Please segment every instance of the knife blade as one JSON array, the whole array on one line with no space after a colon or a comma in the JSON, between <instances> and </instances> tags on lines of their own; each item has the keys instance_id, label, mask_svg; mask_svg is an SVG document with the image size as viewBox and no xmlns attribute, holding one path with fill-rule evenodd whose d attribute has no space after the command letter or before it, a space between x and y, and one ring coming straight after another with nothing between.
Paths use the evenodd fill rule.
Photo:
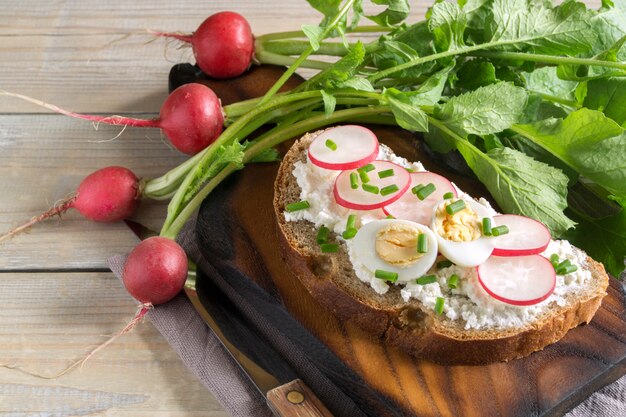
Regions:
<instances>
[{"instance_id":1,"label":"knife blade","mask_svg":"<svg viewBox=\"0 0 626 417\"><path fill-rule=\"evenodd\" d=\"M219 288L211 284L210 280L203 280L202 300L198 292L197 281L200 272L196 271L195 264L190 261L188 277L183 290L192 304L201 317L214 333L222 345L249 379L266 401L271 411L278 417L306 416L315 417L333 417L331 413L301 379L297 378L291 379L293 372L280 356L267 341L250 329L246 329L246 338L253 339L254 349L262 352L264 362L273 364L274 370L282 367L281 377L278 377L258 362L258 354L253 357L248 353L251 349L240 346L241 338L231 337L232 332L226 325L224 318L228 318L230 324L237 320L239 315L234 306L230 304ZM129 228L139 239L145 239L158 234L140 223L130 220L123 220ZM288 376L289 382L283 384L284 376ZM210 305L212 312L204 306ZM250 346L250 339L246 345Z\"/></svg>"}]
</instances>

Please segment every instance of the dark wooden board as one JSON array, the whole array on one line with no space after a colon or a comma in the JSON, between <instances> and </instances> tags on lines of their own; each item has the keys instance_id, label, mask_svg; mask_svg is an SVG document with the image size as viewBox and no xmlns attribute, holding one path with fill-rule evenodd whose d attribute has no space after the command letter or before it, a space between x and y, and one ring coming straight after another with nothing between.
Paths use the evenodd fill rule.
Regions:
<instances>
[{"instance_id":1,"label":"dark wooden board","mask_svg":"<svg viewBox=\"0 0 626 417\"><path fill-rule=\"evenodd\" d=\"M272 205L272 191L278 164L250 165L215 191L205 202L200 211L197 230L204 255L223 275L236 271L257 283L271 294L278 295L290 313L323 342L325 346L346 364L388 402L386 409L376 411L380 415L451 416L557 416L563 414L595 391L626 373L626 306L623 283L612 278L607 297L591 323L572 330L561 341L523 359L485 366L443 366L414 359L401 352L383 345L350 323L340 321L316 302L286 266L280 253L275 218ZM487 195L483 187L472 179L444 171L438 164L431 162L417 138L405 131L395 128L371 126L382 142L388 144L395 152L412 160L421 160L428 169L444 174L472 195ZM274 68L258 68L249 75L227 83L206 81L220 95L230 93L228 101L260 95L281 71ZM171 73L173 84L193 81L190 68L180 67ZM222 245L228 245L230 249L226 256Z\"/></svg>"}]
</instances>

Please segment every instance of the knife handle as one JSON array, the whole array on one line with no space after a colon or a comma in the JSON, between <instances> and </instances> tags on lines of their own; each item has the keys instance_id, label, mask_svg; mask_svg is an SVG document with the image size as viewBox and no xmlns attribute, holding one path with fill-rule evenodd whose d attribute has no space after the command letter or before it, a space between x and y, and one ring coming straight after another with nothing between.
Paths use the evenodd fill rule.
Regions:
<instances>
[{"instance_id":1,"label":"knife handle","mask_svg":"<svg viewBox=\"0 0 626 417\"><path fill-rule=\"evenodd\" d=\"M299 378L288 383L273 389L267 393L267 403L274 414L278 417L334 417L331 413L307 386Z\"/></svg>"}]
</instances>

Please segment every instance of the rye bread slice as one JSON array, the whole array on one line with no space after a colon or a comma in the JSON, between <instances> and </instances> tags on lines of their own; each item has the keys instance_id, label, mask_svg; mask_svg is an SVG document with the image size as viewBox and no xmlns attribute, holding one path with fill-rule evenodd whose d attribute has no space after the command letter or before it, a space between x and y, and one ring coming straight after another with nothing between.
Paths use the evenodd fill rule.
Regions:
<instances>
[{"instance_id":1,"label":"rye bread slice","mask_svg":"<svg viewBox=\"0 0 626 417\"><path fill-rule=\"evenodd\" d=\"M301 189L292 173L294 164L298 161L306 162L307 147L316 134L307 134L295 143L284 157L275 182L274 206L284 258L290 268L315 299L342 320L351 321L385 343L399 348L416 357L444 364L483 364L505 361L526 356L560 339L571 329L591 320L606 293L609 278L602 265L589 257L586 264L593 276L587 286L578 291L569 293L564 306L553 305L533 322L521 328L497 329L465 329L462 321L439 316L415 299L405 303L400 294L400 287L392 286L386 294L380 295L356 276L343 243L338 253L322 254L316 241L317 230L310 221L287 222L284 213L286 204L299 201Z\"/></svg>"}]
</instances>

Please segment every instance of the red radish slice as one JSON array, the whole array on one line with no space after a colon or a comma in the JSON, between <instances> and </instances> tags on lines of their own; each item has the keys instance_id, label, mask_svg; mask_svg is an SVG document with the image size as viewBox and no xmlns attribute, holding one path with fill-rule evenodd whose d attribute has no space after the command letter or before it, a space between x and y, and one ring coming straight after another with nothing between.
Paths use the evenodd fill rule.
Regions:
<instances>
[{"instance_id":1,"label":"red radish slice","mask_svg":"<svg viewBox=\"0 0 626 417\"><path fill-rule=\"evenodd\" d=\"M506 214L493 217L497 226L506 225L510 232L494 238L495 242L495 248L492 255L503 256L522 256L542 253L547 248L551 238L548 228L542 223L531 218L518 215Z\"/></svg>"},{"instance_id":2,"label":"red radish slice","mask_svg":"<svg viewBox=\"0 0 626 417\"><path fill-rule=\"evenodd\" d=\"M423 171L425 172L414 172L410 173L411 179L410 189L421 184L425 185L432 183L435 187L435 191L422 201L412 192L406 192L400 199L382 208L386 215L391 215L398 219L402 219L411 221L426 225L430 225L434 206L442 200L444 195L449 192L453 193L453 197L457 197L457 192L455 188L449 180L442 176L431 172Z\"/></svg>"},{"instance_id":3,"label":"red radish slice","mask_svg":"<svg viewBox=\"0 0 626 417\"><path fill-rule=\"evenodd\" d=\"M555 289L556 281L555 271L549 260L539 255L531 255L527 256L507 257L493 256L477 267L478 280L487 293L496 299L505 303L520 306L526 306L536 304L548 298Z\"/></svg>"},{"instance_id":4,"label":"red radish slice","mask_svg":"<svg viewBox=\"0 0 626 417\"><path fill-rule=\"evenodd\" d=\"M360 210L370 210L380 208L397 200L408 190L411 182L409 172L404 168L392 162L379 160L370 162L375 168L366 174L370 181L364 184L359 176L357 189L351 188L350 174L358 172L355 170L346 170L341 172L336 178L333 191L336 202L340 205L351 209ZM381 190L392 185L396 185L398 190L385 195L381 194ZM393 170L393 175L380 178L378 172L384 171ZM370 187L374 187L378 188L378 193L369 192L364 190L363 185Z\"/></svg>"},{"instance_id":5,"label":"red radish slice","mask_svg":"<svg viewBox=\"0 0 626 417\"><path fill-rule=\"evenodd\" d=\"M319 134L312 142L309 147L308 156L310 162L322 168L334 170L342 170L355 169L365 165L377 158L379 150L379 143L375 134L368 129L361 126L353 125L345 125L326 130Z\"/></svg>"}]
</instances>

